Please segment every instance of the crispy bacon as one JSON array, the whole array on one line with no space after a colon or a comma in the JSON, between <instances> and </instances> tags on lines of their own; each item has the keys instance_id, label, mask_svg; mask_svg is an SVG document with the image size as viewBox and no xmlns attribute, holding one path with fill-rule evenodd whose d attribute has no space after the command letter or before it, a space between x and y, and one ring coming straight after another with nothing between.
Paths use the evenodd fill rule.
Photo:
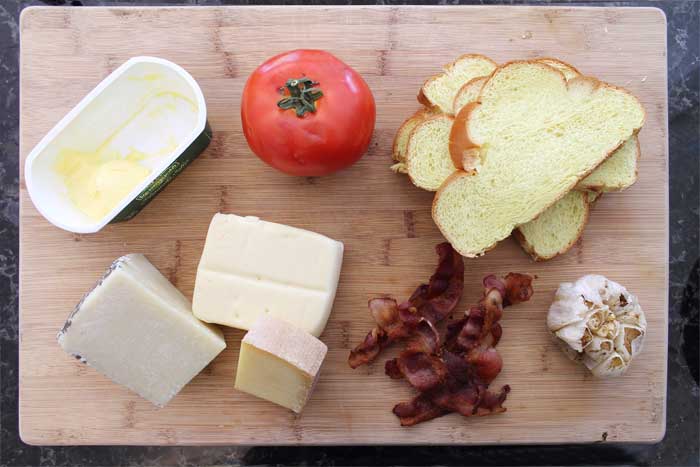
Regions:
<instances>
[{"instance_id":1,"label":"crispy bacon","mask_svg":"<svg viewBox=\"0 0 700 467\"><path fill-rule=\"evenodd\" d=\"M385 366L385 370L390 377L396 379L399 374L403 377L416 389L421 392L428 391L445 382L448 371L444 361L436 355L424 352L404 351L398 358L387 361Z\"/></svg>"},{"instance_id":2,"label":"crispy bacon","mask_svg":"<svg viewBox=\"0 0 700 467\"><path fill-rule=\"evenodd\" d=\"M532 277L528 275L516 273L508 273L505 278L505 283L506 291L505 295L504 306L514 305L523 302L528 301L531 297L533 293L532 282Z\"/></svg>"},{"instance_id":3,"label":"crispy bacon","mask_svg":"<svg viewBox=\"0 0 700 467\"><path fill-rule=\"evenodd\" d=\"M405 378L419 393L413 400L396 404L392 412L399 417L402 426L411 426L453 412L468 416L476 415L481 416L504 412L503 404L511 388L504 385L498 393L490 392L487 387L500 373L503 362L495 348L503 333L499 323L504 307L529 300L533 292L530 276L511 273L502 280L493 275L484 278L484 295L478 305L472 307L465 317L448 324L445 344L437 349L428 345L416 345L413 340L398 357L385 363L385 371L391 378Z\"/></svg>"},{"instance_id":4,"label":"crispy bacon","mask_svg":"<svg viewBox=\"0 0 700 467\"><path fill-rule=\"evenodd\" d=\"M420 391L426 391L444 381L447 374L447 369L444 362L436 356L440 351L440 339L438 331L429 320L422 318L408 342L405 350L396 358L389 360L385 363L385 373L393 379L406 378L411 385Z\"/></svg>"},{"instance_id":5,"label":"crispy bacon","mask_svg":"<svg viewBox=\"0 0 700 467\"><path fill-rule=\"evenodd\" d=\"M393 413L400 419L402 426L410 426L442 416L450 412L438 406L434 403L429 395L421 394L410 401L397 404L393 409Z\"/></svg>"},{"instance_id":6,"label":"crispy bacon","mask_svg":"<svg viewBox=\"0 0 700 467\"><path fill-rule=\"evenodd\" d=\"M407 338L416 334L422 334L425 330L425 322L432 325L446 318L453 310L461 297L463 289L464 264L461 256L446 242L436 246L439 261L435 272L430 278L429 283L418 286L408 300L398 305L393 298L374 298L369 301L368 306L377 326L370 331L362 342L350 352L348 363L353 368L372 362L378 356L382 349L394 341ZM420 336L420 340L424 341L425 336Z\"/></svg>"}]
</instances>

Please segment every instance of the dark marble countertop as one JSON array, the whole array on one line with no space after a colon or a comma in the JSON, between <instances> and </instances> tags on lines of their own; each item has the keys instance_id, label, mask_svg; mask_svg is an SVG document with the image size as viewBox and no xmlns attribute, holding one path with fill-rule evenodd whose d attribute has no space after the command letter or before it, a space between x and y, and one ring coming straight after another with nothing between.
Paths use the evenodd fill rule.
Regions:
<instances>
[{"instance_id":1,"label":"dark marble countertop","mask_svg":"<svg viewBox=\"0 0 700 467\"><path fill-rule=\"evenodd\" d=\"M700 280L700 142L700 1L616 2L593 2L587 4L625 6L655 6L664 9L668 22L668 79L670 139L670 274L667 432L663 441L655 445L601 443L593 445L466 447L250 447L34 447L23 444L18 436L18 165L19 35L18 18L22 8L34 4L71 5L142 4L146 2L0 0L0 466L138 466L157 465L168 466L262 464L321 465L616 465L699 465L699 410L698 319ZM329 4L335 2L295 0L282 2L232 2L194 0L187 2L147 2L153 4L246 4L250 3ZM441 3L523 3L519 1L484 1L478 2L436 2ZM408 2L376 1L355 3L403 4Z\"/></svg>"}]
</instances>

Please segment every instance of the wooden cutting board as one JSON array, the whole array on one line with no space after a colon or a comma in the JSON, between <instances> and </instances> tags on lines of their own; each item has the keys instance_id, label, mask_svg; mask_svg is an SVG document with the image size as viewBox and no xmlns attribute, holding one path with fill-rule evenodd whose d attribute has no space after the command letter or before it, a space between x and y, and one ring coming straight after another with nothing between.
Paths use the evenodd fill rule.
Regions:
<instances>
[{"instance_id":1,"label":"wooden cutting board","mask_svg":"<svg viewBox=\"0 0 700 467\"><path fill-rule=\"evenodd\" d=\"M620 441L655 442L665 431L668 247L666 45L665 14L650 8L554 8L521 7L261 7L164 8L29 8L21 17L21 162L44 134L109 72L133 55L152 55L172 60L187 69L203 87L215 139L208 149L132 221L109 226L95 235L75 235L52 227L33 207L21 177L20 234L20 415L22 440L32 444L458 444ZM454 414L410 428L401 428L391 410L394 404L412 396L407 384L385 377L382 362L352 371L345 362L349 351L374 324L366 308L367 298L386 293L404 298L431 274L437 261L432 247L443 239L430 218L432 196L389 170L392 138L401 121L418 107L415 96L422 82L458 55L469 52L486 54L498 61L551 55L572 63L583 72L632 90L647 108L647 122L640 134L642 153L639 182L626 192L605 195L594 209L583 239L566 255L544 263L533 263L510 238L482 258L466 260L465 291L460 310L479 299L481 278L488 273L527 272L538 275L534 300L507 310L503 322L504 336L498 348L506 364L495 385L511 384L505 415L468 419ZM330 348L321 379L302 416L232 389L242 330L226 329L228 348L161 411L64 354L54 339L67 315L115 257L141 251L189 298L210 218L218 211L250 215L316 231L345 242L346 253L334 310L322 338ZM240 125L239 100L246 77L264 58L298 47L327 49L361 72L373 90L377 104L377 124L370 152L351 169L324 178L294 178L277 172L259 161L247 148ZM564 357L546 331L545 315L557 285L588 273L601 273L625 285L638 296L650 322L644 352L623 378L599 382Z\"/></svg>"}]
</instances>

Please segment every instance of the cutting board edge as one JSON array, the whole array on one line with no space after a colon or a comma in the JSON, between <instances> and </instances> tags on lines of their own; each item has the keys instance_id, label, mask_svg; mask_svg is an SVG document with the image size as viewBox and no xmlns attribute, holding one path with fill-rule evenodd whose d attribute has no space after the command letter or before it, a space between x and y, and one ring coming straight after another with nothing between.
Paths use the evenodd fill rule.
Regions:
<instances>
[{"instance_id":1,"label":"cutting board edge","mask_svg":"<svg viewBox=\"0 0 700 467\"><path fill-rule=\"evenodd\" d=\"M35 431L24 426L21 408L22 402L21 365L19 369L20 380L19 391L20 407L19 418L20 438L28 445L75 445L60 438L35 436ZM663 416L658 424L658 433L647 439L629 439L615 440L615 443L638 443L651 444L659 442L666 434L667 389L664 388L663 401ZM273 9L277 6L268 5L252 7L232 6L213 6L201 7L193 6L171 7L104 6L88 8L107 10L129 9L133 10L146 9L183 9L256 8ZM653 10L664 16L664 28L667 27L666 14L658 7L610 7L588 6L581 7L533 6L523 5L531 9L578 9L643 10ZM22 242L22 212L28 202L22 200L22 195L19 200L20 223L19 232L20 240L19 263L20 267L18 273L19 282L18 293L19 326L22 330L22 268L23 254L21 246ZM398 6L380 5L360 6L331 5L327 6L310 6L301 8L343 9L395 9L436 8L435 6L421 5L406 5ZM668 222L669 210L668 164L665 169L666 223L665 231L666 241L666 258L670 257L668 243L670 234ZM514 441L507 444L585 444L601 440L565 441L524 441ZM468 9L485 9L512 8L512 6L492 5L467 5L463 6L446 6L437 8ZM71 7L30 6L22 10L20 17L20 30L25 13L36 10L53 10L59 9L70 10ZM312 445L305 442L279 442L277 443L256 443L255 446L278 445L283 446ZM366 444L359 442L343 443L322 441L314 444L352 446ZM453 445L490 445L503 444L498 441L490 442L449 443ZM129 445L153 445L164 446L185 444L173 443L143 442L145 443L129 443ZM667 261L665 271L666 282L665 289L667 300L669 297L669 266ZM666 333L664 340L668 345L668 301L664 316ZM213 442L209 443L196 443L203 446L213 446L230 445L230 442ZM665 96L666 134L668 136L668 96ZM668 147L669 141L666 135L665 143L665 154L667 165L669 156ZM420 444L410 443L380 443L389 446L397 446ZM664 372L664 378L668 383L668 362L667 357ZM21 163L24 148L21 137L19 157ZM22 186L22 175L20 175L20 191L27 191ZM88 442L83 445L99 445L104 443ZM420 443L422 445L440 445L440 443ZM664 70L664 81L667 82L667 70ZM22 134L22 120L20 116L20 134ZM20 342L20 361L22 357L22 346ZM22 56L20 34L20 61ZM22 87L20 87L20 103L22 98ZM116 445L127 445L118 443L109 443ZM664 46L667 53L667 45L665 41ZM242 447L248 444L237 444ZM19 172L23 174L23 166Z\"/></svg>"}]
</instances>

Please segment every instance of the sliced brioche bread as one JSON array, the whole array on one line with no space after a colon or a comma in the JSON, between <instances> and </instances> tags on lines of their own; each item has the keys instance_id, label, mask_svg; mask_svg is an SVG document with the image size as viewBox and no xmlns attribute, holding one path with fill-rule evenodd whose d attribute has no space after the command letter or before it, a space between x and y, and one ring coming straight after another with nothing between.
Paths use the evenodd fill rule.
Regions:
<instances>
[{"instance_id":1,"label":"sliced brioche bread","mask_svg":"<svg viewBox=\"0 0 700 467\"><path fill-rule=\"evenodd\" d=\"M472 102L476 102L483 86L487 80L489 76L482 76L471 80L466 83L460 88L455 97L453 103L453 113L454 115L458 114L462 107Z\"/></svg>"},{"instance_id":2,"label":"sliced brioche bread","mask_svg":"<svg viewBox=\"0 0 700 467\"><path fill-rule=\"evenodd\" d=\"M567 81L568 81L582 74L573 66L569 64L558 59L545 57L536 59L537 62L546 64L556 69L562 73Z\"/></svg>"},{"instance_id":3,"label":"sliced brioche bread","mask_svg":"<svg viewBox=\"0 0 700 467\"><path fill-rule=\"evenodd\" d=\"M452 128L453 118L443 114L429 118L418 124L411 133L408 142L406 163L408 176L417 187L430 191L436 191L448 176L456 171L449 153L449 135Z\"/></svg>"},{"instance_id":4,"label":"sliced brioche bread","mask_svg":"<svg viewBox=\"0 0 700 467\"><path fill-rule=\"evenodd\" d=\"M638 162L640 155L639 141L636 135L629 139L605 161L599 166L587 177L581 180L576 187L577 190L591 190L600 192L619 191L626 189L636 182L638 171ZM552 58L541 58L536 61L552 66L562 72L567 81L581 75L577 69L568 63Z\"/></svg>"},{"instance_id":5,"label":"sliced brioche bread","mask_svg":"<svg viewBox=\"0 0 700 467\"><path fill-rule=\"evenodd\" d=\"M639 143L636 135L631 138L598 167L587 177L580 181L575 189L582 190L590 190L606 192L611 191L620 191L627 188L636 182L638 170L637 166L640 155ZM453 109L456 116L464 105L477 101L482 88L488 77L475 78L461 87L455 98ZM573 66L560 60L551 58L540 58L535 61L554 67L562 73L567 81L580 76L580 72Z\"/></svg>"},{"instance_id":6,"label":"sliced brioche bread","mask_svg":"<svg viewBox=\"0 0 700 467\"><path fill-rule=\"evenodd\" d=\"M562 73L548 65L534 61L520 61L506 64L495 71L483 87L478 103L472 103L462 108L455 120L450 150L455 167L476 167L477 173L457 172L449 177L438 191L433 204L433 218L447 240L464 256L473 257L481 255L511 233L513 229L532 220L557 201L601 163L625 141L637 132L644 122L644 111L639 101L627 91L587 77L577 77L567 83ZM459 141L453 140L456 130Z\"/></svg>"},{"instance_id":7,"label":"sliced brioche bread","mask_svg":"<svg viewBox=\"0 0 700 467\"><path fill-rule=\"evenodd\" d=\"M398 162L391 167L395 172L408 174L416 186L431 191L436 191L445 179L455 171L449 151L449 131L445 135L444 128L453 121L450 117L432 123L418 132L423 143L414 143L412 153L413 164L408 164L408 144L412 131L428 118L444 114L426 109L421 109L412 115L399 129L395 138L393 156ZM585 191L589 190L602 192L619 191L627 188L635 182L637 177L637 166L639 155L639 144L636 134L626 142L590 174L576 185L577 190ZM483 78L479 78L467 84L475 83ZM423 138L428 132L431 137ZM436 131L438 127L443 131Z\"/></svg>"},{"instance_id":8,"label":"sliced brioche bread","mask_svg":"<svg viewBox=\"0 0 700 467\"><path fill-rule=\"evenodd\" d=\"M517 228L513 233L523 249L537 261L547 260L564 253L572 247L583 233L589 214L589 193L575 190L570 192L535 219Z\"/></svg>"},{"instance_id":9,"label":"sliced brioche bread","mask_svg":"<svg viewBox=\"0 0 700 467\"><path fill-rule=\"evenodd\" d=\"M406 158L406 152L408 144L409 135L418 124L431 116L439 114L439 112L426 108L422 108L417 110L414 114L404 121L397 131L393 141L392 150L392 158L396 163L390 167L394 172L401 173L407 173Z\"/></svg>"},{"instance_id":10,"label":"sliced brioche bread","mask_svg":"<svg viewBox=\"0 0 700 467\"><path fill-rule=\"evenodd\" d=\"M433 107L438 109L444 114L452 115L454 99L461 86L475 78L488 75L497 67L496 63L489 58L479 54L468 54L460 57L452 63L445 66L442 72L430 78L425 82L418 95L418 101L427 107Z\"/></svg>"},{"instance_id":11,"label":"sliced brioche bread","mask_svg":"<svg viewBox=\"0 0 700 467\"><path fill-rule=\"evenodd\" d=\"M636 182L638 174L638 163L640 155L640 150L638 138L636 135L624 142L624 144L590 174L579 182L576 187L577 190L589 190L601 192L621 191L631 186Z\"/></svg>"},{"instance_id":12,"label":"sliced brioche bread","mask_svg":"<svg viewBox=\"0 0 700 467\"><path fill-rule=\"evenodd\" d=\"M420 108L404 121L397 131L393 141L392 150L392 157L395 162L405 162L409 135L417 125L426 119L440 113L431 109L425 108Z\"/></svg>"}]
</instances>

